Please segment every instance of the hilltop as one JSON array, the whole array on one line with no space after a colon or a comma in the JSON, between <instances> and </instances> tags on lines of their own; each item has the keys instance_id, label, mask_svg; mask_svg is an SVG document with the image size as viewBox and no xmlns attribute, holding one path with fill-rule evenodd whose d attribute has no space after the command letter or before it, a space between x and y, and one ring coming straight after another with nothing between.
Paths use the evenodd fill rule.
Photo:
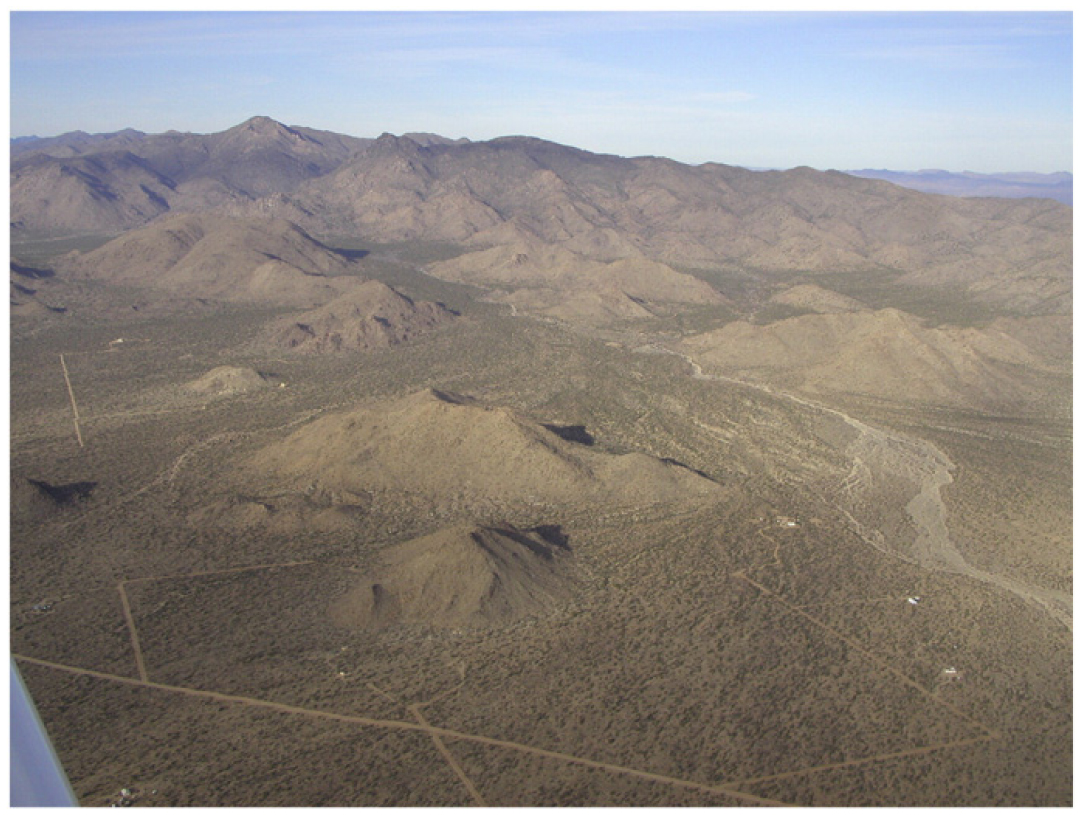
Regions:
<instances>
[{"instance_id":1,"label":"hilltop","mask_svg":"<svg viewBox=\"0 0 1083 815\"><path fill-rule=\"evenodd\" d=\"M701 363L739 377L764 381L814 394L858 394L900 403L963 406L996 411L1037 404L1048 385L1042 376L1068 376L1070 369L1042 338L1069 329L1060 321L1037 318L1028 321L995 323L981 328L929 328L913 315L891 308L874 311L839 311L802 315L761 326L738 321L713 331L685 339L682 344Z\"/></svg>"},{"instance_id":2,"label":"hilltop","mask_svg":"<svg viewBox=\"0 0 1083 815\"><path fill-rule=\"evenodd\" d=\"M267 304L306 306L318 305L359 284L356 264L331 250L291 223L275 219L240 219L208 214L182 214L160 219L146 226L124 234L94 250L81 255L70 255L58 262L59 269L73 276L216 300L259 302Z\"/></svg>"},{"instance_id":3,"label":"hilltop","mask_svg":"<svg viewBox=\"0 0 1083 815\"><path fill-rule=\"evenodd\" d=\"M642 505L721 494L719 485L687 468L640 453L611 454L562 437L558 432L504 407L487 405L472 398L428 389L393 402L322 417L252 455L242 466L253 483L302 486L336 492L360 493L377 490L468 504L480 501L514 505L595 502Z\"/></svg>"},{"instance_id":4,"label":"hilltop","mask_svg":"<svg viewBox=\"0 0 1083 815\"><path fill-rule=\"evenodd\" d=\"M417 624L443 628L458 628L507 624L525 616L540 614L571 597L574 581L567 545L555 540L551 529L521 530L509 524L490 526L463 524L440 529L435 533L401 543L381 552L378 567L330 606L332 619L348 627L378 628L396 624Z\"/></svg>"},{"instance_id":5,"label":"hilltop","mask_svg":"<svg viewBox=\"0 0 1083 815\"><path fill-rule=\"evenodd\" d=\"M277 322L268 328L265 334L267 344L302 353L321 353L347 351L367 351L399 344L432 331L453 321L456 315L440 304L425 301L417 302L379 281L370 280L318 308Z\"/></svg>"}]
</instances>

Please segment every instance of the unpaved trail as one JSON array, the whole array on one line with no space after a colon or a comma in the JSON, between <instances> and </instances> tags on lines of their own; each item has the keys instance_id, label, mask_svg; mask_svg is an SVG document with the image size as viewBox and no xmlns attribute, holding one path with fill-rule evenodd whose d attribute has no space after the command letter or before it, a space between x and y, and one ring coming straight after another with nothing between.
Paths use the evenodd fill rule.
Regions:
<instances>
[{"instance_id":1,"label":"unpaved trail","mask_svg":"<svg viewBox=\"0 0 1083 815\"><path fill-rule=\"evenodd\" d=\"M151 681L89 669L20 654L11 653L14 660L68 673L126 685L223 703L230 703L289 714L390 730L422 733L448 740L458 740L496 747L566 762L572 764L666 784L676 787L734 798L742 803L770 806L790 806L783 802L740 791L736 787L754 782L758 779L746 779L719 784L707 784L524 744L417 722L383 719L297 706L256 698ZM803 771L810 773L819 771L817 766ZM949 743L938 748L955 746Z\"/></svg>"},{"instance_id":2,"label":"unpaved trail","mask_svg":"<svg viewBox=\"0 0 1083 815\"><path fill-rule=\"evenodd\" d=\"M948 511L941 496L941 489L952 483L955 466L947 456L931 442L869 425L841 411L766 385L703 372L702 367L686 354L657 346L650 346L651 350L678 356L691 366L693 379L724 382L755 389L779 399L787 400L817 413L843 421L856 434L843 451L853 462L853 468L838 492L850 496L859 495L870 488L877 477L908 481L915 491L904 509L916 534L912 541L888 541L881 532L862 523L844 506L835 501L834 506L846 515L860 537L877 550L925 568L959 574L996 586L1038 606L1072 632L1072 596L1066 592L1029 584L1006 575L978 569L970 564L952 542L947 524Z\"/></svg>"}]
</instances>

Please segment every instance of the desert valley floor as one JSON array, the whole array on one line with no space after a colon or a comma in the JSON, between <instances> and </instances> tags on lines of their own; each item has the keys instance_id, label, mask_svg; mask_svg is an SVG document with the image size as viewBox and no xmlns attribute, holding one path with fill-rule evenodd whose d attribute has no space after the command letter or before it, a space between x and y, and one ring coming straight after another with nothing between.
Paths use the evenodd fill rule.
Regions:
<instances>
[{"instance_id":1,"label":"desert valley floor","mask_svg":"<svg viewBox=\"0 0 1083 815\"><path fill-rule=\"evenodd\" d=\"M192 300L144 301L92 280L70 284L71 314L13 318L11 353L11 647L82 805L697 805L1070 805L1072 800L1071 439L1069 377L1050 377L1048 410L1012 415L802 391L774 381L748 381L684 337L706 328L724 307L710 302L648 320L568 321L419 271L422 262L455 262L447 246L345 246L368 259L366 275L456 315L406 343L355 354L296 354L268 341L288 309ZM78 408L80 447L65 375Z\"/></svg>"}]
</instances>

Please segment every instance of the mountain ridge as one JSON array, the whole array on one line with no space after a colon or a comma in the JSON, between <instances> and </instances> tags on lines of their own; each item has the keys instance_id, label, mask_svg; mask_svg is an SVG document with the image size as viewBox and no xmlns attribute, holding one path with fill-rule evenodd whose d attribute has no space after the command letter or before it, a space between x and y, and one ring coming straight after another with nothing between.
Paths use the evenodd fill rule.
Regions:
<instances>
[{"instance_id":1,"label":"mountain ridge","mask_svg":"<svg viewBox=\"0 0 1083 815\"><path fill-rule=\"evenodd\" d=\"M949 198L921 193L882 181L811 168L758 172L716 163L685 165L669 159L598 154L532 137L508 136L481 142L390 135L361 141L256 117L223 132L204 136L172 133L143 137L140 146L60 158L30 151L12 165L12 218L16 233L63 228L69 231L126 230L177 210L250 217L285 216L312 234L347 234L383 242L421 240L457 243L479 251L531 241L573 254L581 263L633 260L724 275L810 272L894 274L904 285L936 289L952 287L975 301L1005 309L1018 305L1035 313L1069 313L1071 294L1072 208L1046 199ZM464 259L456 273L464 278L482 273Z\"/></svg>"}]
</instances>

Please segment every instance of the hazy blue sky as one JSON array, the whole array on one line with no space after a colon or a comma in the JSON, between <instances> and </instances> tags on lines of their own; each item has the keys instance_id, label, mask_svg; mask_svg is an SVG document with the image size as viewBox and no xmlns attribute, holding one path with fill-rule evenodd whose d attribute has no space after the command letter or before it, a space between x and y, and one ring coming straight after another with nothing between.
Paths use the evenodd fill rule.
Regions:
<instances>
[{"instance_id":1,"label":"hazy blue sky","mask_svg":"<svg viewBox=\"0 0 1083 815\"><path fill-rule=\"evenodd\" d=\"M660 155L691 163L710 161L761 167L869 168L1047 172L1072 169L1072 19L1070 13L429 13L161 13L21 12L11 14L11 135L47 136L75 129L218 132L259 113L284 122L362 136L420 131L482 139L514 134L533 135L600 152Z\"/></svg>"}]
</instances>

